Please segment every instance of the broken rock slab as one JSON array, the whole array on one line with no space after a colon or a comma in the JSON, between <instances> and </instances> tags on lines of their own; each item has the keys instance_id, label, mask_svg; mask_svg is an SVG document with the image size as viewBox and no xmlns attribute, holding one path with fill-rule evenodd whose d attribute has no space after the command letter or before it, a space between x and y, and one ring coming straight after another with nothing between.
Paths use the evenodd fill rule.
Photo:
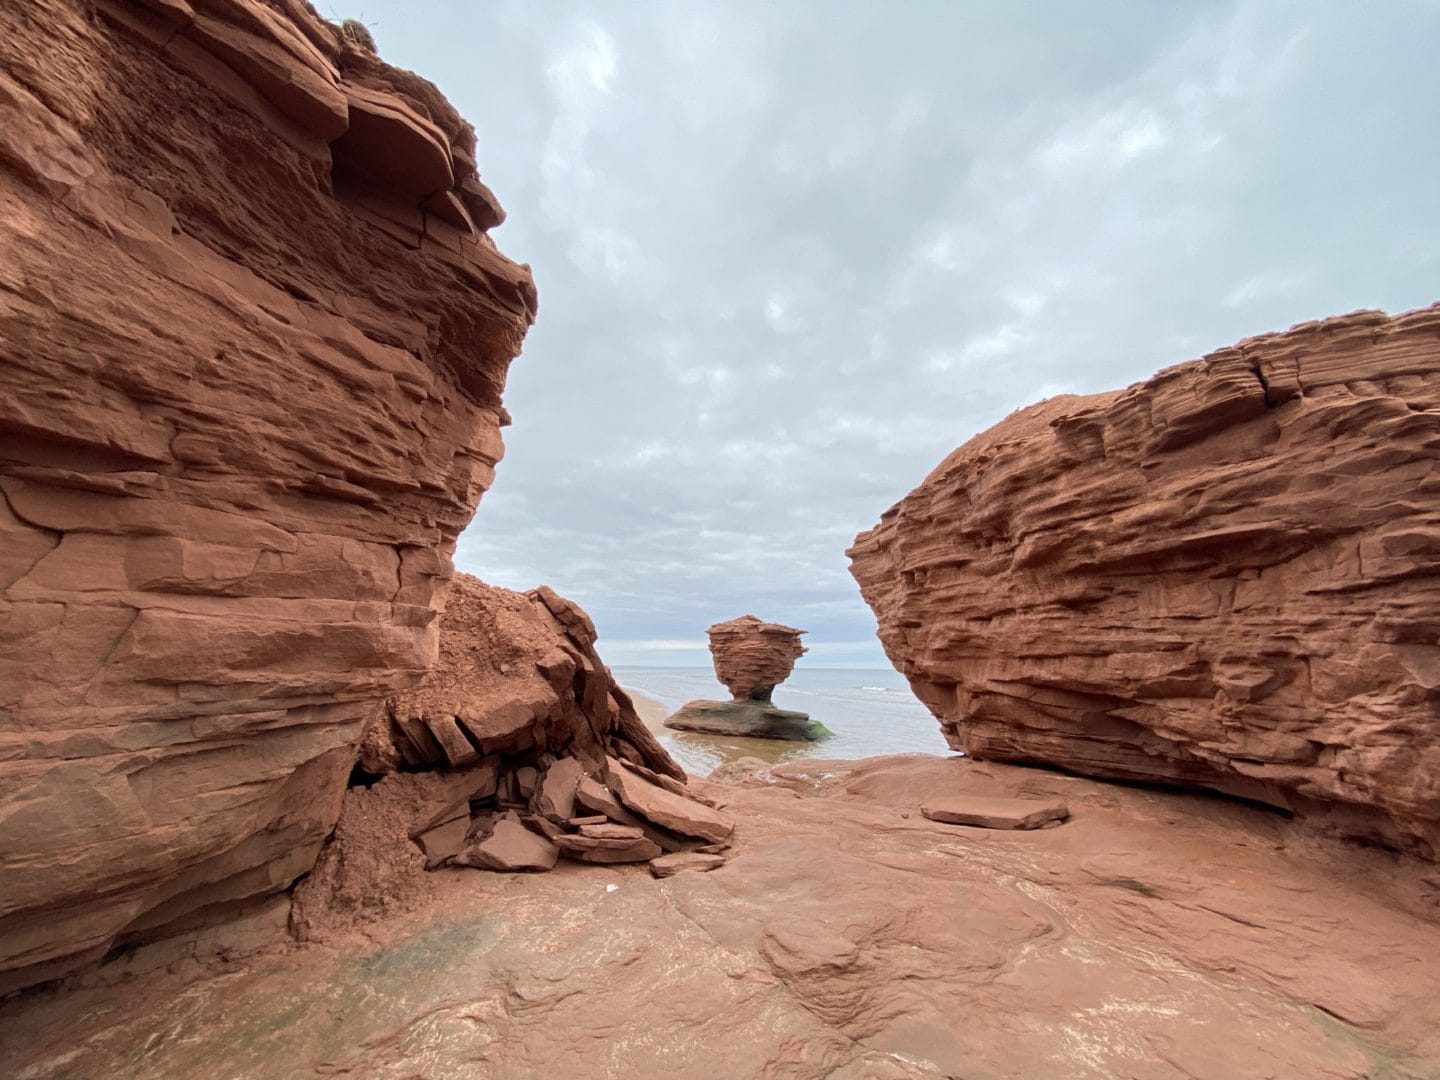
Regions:
<instances>
[{"instance_id":1,"label":"broken rock slab","mask_svg":"<svg viewBox=\"0 0 1440 1080\"><path fill-rule=\"evenodd\" d=\"M632 840L644 838L644 831L637 827L610 823L587 824L580 827L579 831L581 836L599 839L620 840Z\"/></svg>"},{"instance_id":2,"label":"broken rock slab","mask_svg":"<svg viewBox=\"0 0 1440 1080\"><path fill-rule=\"evenodd\" d=\"M425 854L426 860L425 866L427 870L434 869L444 864L460 854L464 847L471 822L468 813L462 812L460 816L455 817L420 834L415 839Z\"/></svg>"},{"instance_id":3,"label":"broken rock slab","mask_svg":"<svg viewBox=\"0 0 1440 1080\"><path fill-rule=\"evenodd\" d=\"M711 807L650 782L614 758L606 758L611 788L625 806L652 822L674 832L714 842L726 840L734 830L733 820L727 815Z\"/></svg>"},{"instance_id":4,"label":"broken rock slab","mask_svg":"<svg viewBox=\"0 0 1440 1080\"><path fill-rule=\"evenodd\" d=\"M1070 815L1065 803L1016 798L963 795L932 800L921 807L923 816L937 822L996 829L1026 830L1039 828L1051 822L1061 822Z\"/></svg>"},{"instance_id":5,"label":"broken rock slab","mask_svg":"<svg viewBox=\"0 0 1440 1080\"><path fill-rule=\"evenodd\" d=\"M563 822L574 816L576 789L585 772L581 763L573 757L563 757L551 764L540 781L536 806L538 813L558 823Z\"/></svg>"},{"instance_id":6,"label":"broken rock slab","mask_svg":"<svg viewBox=\"0 0 1440 1080\"><path fill-rule=\"evenodd\" d=\"M576 794L578 803L596 812L601 817L619 824L640 828L646 837L665 851L670 852L682 850L685 841L667 830L655 826L627 810L607 787L590 777L584 777L578 786Z\"/></svg>"},{"instance_id":7,"label":"broken rock slab","mask_svg":"<svg viewBox=\"0 0 1440 1080\"><path fill-rule=\"evenodd\" d=\"M556 838L555 844L566 857L580 861L595 863L620 863L647 862L663 855L660 847L644 837L634 838L600 838L582 835L567 834Z\"/></svg>"},{"instance_id":8,"label":"broken rock slab","mask_svg":"<svg viewBox=\"0 0 1440 1080\"><path fill-rule=\"evenodd\" d=\"M516 819L508 817L499 820L488 837L466 849L454 861L455 865L502 871L544 871L555 867L560 851L555 844L527 828Z\"/></svg>"},{"instance_id":9,"label":"broken rock slab","mask_svg":"<svg viewBox=\"0 0 1440 1080\"><path fill-rule=\"evenodd\" d=\"M656 879L662 879L684 872L704 872L716 869L724 864L727 860L719 854L709 854L698 852L678 852L659 857L650 862L649 871Z\"/></svg>"}]
</instances>

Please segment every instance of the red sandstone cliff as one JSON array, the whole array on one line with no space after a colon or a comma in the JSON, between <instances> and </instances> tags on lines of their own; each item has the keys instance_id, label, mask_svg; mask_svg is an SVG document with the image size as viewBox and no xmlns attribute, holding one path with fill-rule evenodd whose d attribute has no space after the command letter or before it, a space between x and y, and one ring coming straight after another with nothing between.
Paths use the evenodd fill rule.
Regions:
<instances>
[{"instance_id":1,"label":"red sandstone cliff","mask_svg":"<svg viewBox=\"0 0 1440 1080\"><path fill-rule=\"evenodd\" d=\"M959 448L851 548L852 571L875 613L886 652L940 721L952 746L982 758L1055 765L1094 776L1212 787L1292 809L1335 831L1436 857L1440 844L1440 315L1440 305L1394 318L1366 311L1242 342L1116 393L1052 399L1025 409Z\"/></svg>"},{"instance_id":2,"label":"red sandstone cliff","mask_svg":"<svg viewBox=\"0 0 1440 1080\"><path fill-rule=\"evenodd\" d=\"M60 974L120 943L183 925L285 885L309 868L335 818L362 725L392 693L418 680L435 657L437 593L450 574L449 555L502 454L500 389L536 308L529 271L503 258L485 232L504 216L475 172L473 131L426 81L384 65L297 0L34 0L0 7L0 447L0 864L0 990Z\"/></svg>"}]
</instances>

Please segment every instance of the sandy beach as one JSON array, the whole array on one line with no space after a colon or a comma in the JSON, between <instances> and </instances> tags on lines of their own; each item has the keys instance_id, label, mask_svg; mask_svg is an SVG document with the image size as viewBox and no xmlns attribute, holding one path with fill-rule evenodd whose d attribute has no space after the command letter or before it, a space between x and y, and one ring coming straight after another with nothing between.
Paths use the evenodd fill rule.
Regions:
<instances>
[{"instance_id":1,"label":"sandy beach","mask_svg":"<svg viewBox=\"0 0 1440 1080\"><path fill-rule=\"evenodd\" d=\"M662 735L675 733L664 727L663 722L671 713L670 708L662 701L642 691L630 686L623 686L631 697L638 715L652 732Z\"/></svg>"}]
</instances>

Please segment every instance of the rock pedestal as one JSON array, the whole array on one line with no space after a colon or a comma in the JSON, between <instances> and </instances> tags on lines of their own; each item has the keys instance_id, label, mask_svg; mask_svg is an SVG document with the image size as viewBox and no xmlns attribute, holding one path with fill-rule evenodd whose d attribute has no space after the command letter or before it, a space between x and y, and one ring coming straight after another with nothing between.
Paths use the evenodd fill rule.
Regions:
<instances>
[{"instance_id":1,"label":"rock pedestal","mask_svg":"<svg viewBox=\"0 0 1440 1080\"><path fill-rule=\"evenodd\" d=\"M725 736L796 740L816 740L830 733L805 713L780 709L771 704L773 688L789 676L797 659L806 651L800 640L803 630L764 621L750 614L709 627L710 646L718 679L733 693L732 702L690 701L665 721L665 726L676 730Z\"/></svg>"},{"instance_id":2,"label":"rock pedestal","mask_svg":"<svg viewBox=\"0 0 1440 1080\"><path fill-rule=\"evenodd\" d=\"M675 730L738 737L761 738L801 741L812 741L826 737L830 733L820 723L811 720L807 713L781 709L768 702L750 699L728 702L698 700L687 703L665 721L665 726Z\"/></svg>"}]
</instances>

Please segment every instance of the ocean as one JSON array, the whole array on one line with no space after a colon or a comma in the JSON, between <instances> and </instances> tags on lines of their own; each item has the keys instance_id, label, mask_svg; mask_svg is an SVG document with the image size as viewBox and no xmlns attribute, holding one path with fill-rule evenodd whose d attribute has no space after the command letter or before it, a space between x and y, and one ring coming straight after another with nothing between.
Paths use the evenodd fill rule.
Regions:
<instances>
[{"instance_id":1,"label":"ocean","mask_svg":"<svg viewBox=\"0 0 1440 1080\"><path fill-rule=\"evenodd\" d=\"M835 733L832 738L813 743L730 738L658 729L658 738L690 773L703 777L723 763L748 755L776 763L805 756L850 759L897 753L920 752L942 755L951 753L941 736L938 722L913 695L903 677L893 669L805 668L802 664L772 695L778 707L805 712ZM669 712L694 699L730 700L711 668L671 668L613 667L614 676L622 686L663 703Z\"/></svg>"}]
</instances>

